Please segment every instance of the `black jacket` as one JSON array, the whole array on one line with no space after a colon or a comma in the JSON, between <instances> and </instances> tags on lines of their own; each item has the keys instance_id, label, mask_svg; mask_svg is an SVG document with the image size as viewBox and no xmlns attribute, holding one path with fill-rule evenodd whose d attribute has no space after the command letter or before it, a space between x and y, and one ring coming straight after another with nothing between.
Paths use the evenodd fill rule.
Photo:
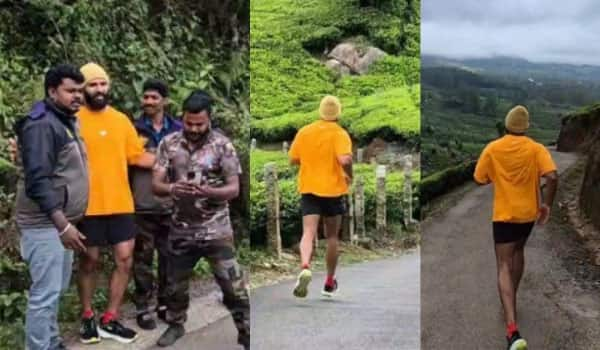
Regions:
<instances>
[{"instance_id":1,"label":"black jacket","mask_svg":"<svg viewBox=\"0 0 600 350\"><path fill-rule=\"evenodd\" d=\"M80 219L86 211L89 194L89 185L87 161L84 145L79 135L76 117L58 108L49 99L35 103L28 115L17 122L15 126L15 131L19 142L18 146L21 157L18 161L18 165L22 168L17 184L16 209L16 223L23 228L31 228L54 227L49 216L56 210L62 210L68 219L74 223Z\"/></svg>"}]
</instances>

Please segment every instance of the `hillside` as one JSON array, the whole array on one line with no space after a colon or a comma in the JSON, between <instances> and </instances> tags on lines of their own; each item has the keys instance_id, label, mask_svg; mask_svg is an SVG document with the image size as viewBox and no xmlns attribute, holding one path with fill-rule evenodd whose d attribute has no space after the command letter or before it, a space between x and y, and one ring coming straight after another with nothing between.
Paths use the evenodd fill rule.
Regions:
<instances>
[{"instance_id":1,"label":"hillside","mask_svg":"<svg viewBox=\"0 0 600 350\"><path fill-rule=\"evenodd\" d=\"M541 143L548 144L556 142L561 125L561 118L591 99L584 95L586 89L574 86L573 81L549 80L541 84L526 77L510 76L500 77L496 75L485 74L471 67L445 66L432 66L430 61L422 70L422 171L427 176L467 160L476 158L486 143L498 137L503 128L504 116L511 107L517 104L523 104L530 110L531 124L529 135Z\"/></svg>"},{"instance_id":2,"label":"hillside","mask_svg":"<svg viewBox=\"0 0 600 350\"><path fill-rule=\"evenodd\" d=\"M264 143L291 140L298 128L317 118L318 103L324 94L333 94L339 96L344 106L342 124L348 129L355 140L367 142L376 134L382 133L388 139L401 138L405 139L414 138L420 130L419 115L420 94L419 83L419 0L398 0L377 2L376 6L362 6L363 1L337 0L319 1L277 0L251 2L251 92L252 96L251 119L252 136ZM335 46L344 42L351 43L361 49L372 46L382 50L388 55L370 67L368 73L363 75L341 75L325 66L326 56Z\"/></svg>"}]
</instances>

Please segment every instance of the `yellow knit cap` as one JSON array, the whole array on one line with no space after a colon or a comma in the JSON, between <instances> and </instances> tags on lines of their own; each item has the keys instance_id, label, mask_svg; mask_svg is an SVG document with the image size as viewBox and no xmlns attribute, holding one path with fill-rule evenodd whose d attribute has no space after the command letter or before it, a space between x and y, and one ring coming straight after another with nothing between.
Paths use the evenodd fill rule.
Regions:
<instances>
[{"instance_id":1,"label":"yellow knit cap","mask_svg":"<svg viewBox=\"0 0 600 350\"><path fill-rule=\"evenodd\" d=\"M510 110L507 115L505 121L505 126L508 131L516 133L524 133L529 127L529 114L527 109L523 106L517 105Z\"/></svg>"},{"instance_id":2,"label":"yellow knit cap","mask_svg":"<svg viewBox=\"0 0 600 350\"><path fill-rule=\"evenodd\" d=\"M104 79L108 82L110 82L108 75L104 69L99 65L95 63L91 62L84 65L80 68L80 71L84 77L86 86L90 81L97 79Z\"/></svg>"},{"instance_id":3,"label":"yellow knit cap","mask_svg":"<svg viewBox=\"0 0 600 350\"><path fill-rule=\"evenodd\" d=\"M341 113L341 104L338 98L334 96L328 95L322 99L320 103L320 107L319 111L321 119L329 121L333 121L337 120Z\"/></svg>"}]
</instances>

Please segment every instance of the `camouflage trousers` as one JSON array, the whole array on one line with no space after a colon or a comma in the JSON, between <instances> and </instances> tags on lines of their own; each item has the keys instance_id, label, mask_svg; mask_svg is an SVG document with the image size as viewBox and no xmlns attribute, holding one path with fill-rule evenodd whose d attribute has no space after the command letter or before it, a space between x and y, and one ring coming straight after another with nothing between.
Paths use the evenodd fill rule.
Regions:
<instances>
[{"instance_id":1,"label":"camouflage trousers","mask_svg":"<svg viewBox=\"0 0 600 350\"><path fill-rule=\"evenodd\" d=\"M195 266L201 258L205 258L208 262L215 278L223 293L223 303L231 313L238 332L238 343L243 344L249 344L250 334L250 308L248 290L243 272L236 261L234 244L232 239L219 239L198 241L184 237L170 237L169 244L169 260L167 266L167 322L183 324L187 318L186 312L189 305L189 283Z\"/></svg>"},{"instance_id":2,"label":"camouflage trousers","mask_svg":"<svg viewBox=\"0 0 600 350\"><path fill-rule=\"evenodd\" d=\"M170 228L170 216L157 214L138 214L136 217L136 225L137 231L135 240L133 272L135 285L134 302L139 313L150 311L149 307L152 302L152 297L156 289L157 293L157 302L158 306L162 306L166 304L167 269L168 249L168 235ZM155 249L158 253L158 268L157 279L155 279L153 268L154 253Z\"/></svg>"}]
</instances>

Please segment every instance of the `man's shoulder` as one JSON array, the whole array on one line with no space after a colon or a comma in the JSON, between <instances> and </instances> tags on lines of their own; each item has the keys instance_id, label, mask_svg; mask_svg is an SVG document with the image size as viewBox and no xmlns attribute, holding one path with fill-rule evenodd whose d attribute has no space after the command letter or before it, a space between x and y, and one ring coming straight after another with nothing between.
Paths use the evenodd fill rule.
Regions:
<instances>
[{"instance_id":1,"label":"man's shoulder","mask_svg":"<svg viewBox=\"0 0 600 350\"><path fill-rule=\"evenodd\" d=\"M47 107L43 101L40 101L35 103L29 111L20 119L19 119L15 125L15 130L17 133L25 127L30 128L37 128L39 127L48 128L55 124L58 120L54 113Z\"/></svg>"},{"instance_id":2,"label":"man's shoulder","mask_svg":"<svg viewBox=\"0 0 600 350\"><path fill-rule=\"evenodd\" d=\"M105 113L112 118L124 123L126 122L129 125L133 125L133 123L131 119L128 115L110 105L108 105L105 110L104 113Z\"/></svg>"},{"instance_id":3,"label":"man's shoulder","mask_svg":"<svg viewBox=\"0 0 600 350\"><path fill-rule=\"evenodd\" d=\"M230 144L231 140L220 130L211 130L211 142L216 145L223 145Z\"/></svg>"},{"instance_id":4,"label":"man's shoulder","mask_svg":"<svg viewBox=\"0 0 600 350\"><path fill-rule=\"evenodd\" d=\"M181 141L183 136L182 131L175 131L163 137L161 143L163 143L169 147L178 146Z\"/></svg>"}]
</instances>

